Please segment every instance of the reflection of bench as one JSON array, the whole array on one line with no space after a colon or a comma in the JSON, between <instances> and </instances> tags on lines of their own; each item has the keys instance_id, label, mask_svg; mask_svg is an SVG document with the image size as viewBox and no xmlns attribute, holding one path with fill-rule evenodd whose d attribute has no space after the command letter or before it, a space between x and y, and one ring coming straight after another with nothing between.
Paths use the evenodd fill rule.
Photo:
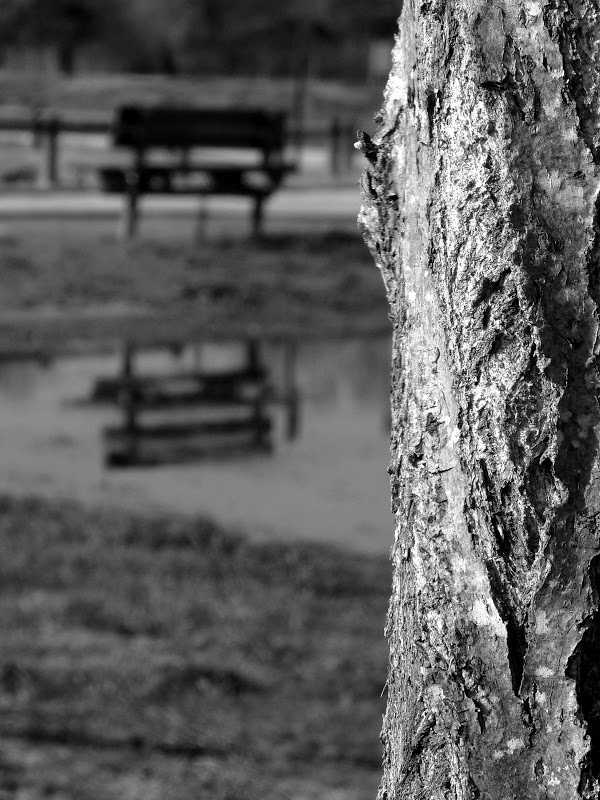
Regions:
<instances>
[{"instance_id":1,"label":"reflection of bench","mask_svg":"<svg viewBox=\"0 0 600 800\"><path fill-rule=\"evenodd\" d=\"M260 232L264 202L280 185L285 175L295 169L294 165L284 161L283 153L285 142L284 113L261 110L214 110L127 106L118 111L113 130L114 145L133 150L134 162L131 168L106 167L100 173L104 191L127 194L126 234L133 236L137 229L139 196L145 194L243 195L254 199L252 223L254 235ZM194 160L189 156L193 148L208 149L212 154L204 152L202 160ZM239 151L225 161L219 159L218 149ZM177 160L163 152L161 161L157 150L181 152L181 158ZM148 160L148 151L156 151L153 160Z\"/></svg>"},{"instance_id":2,"label":"reflection of bench","mask_svg":"<svg viewBox=\"0 0 600 800\"><path fill-rule=\"evenodd\" d=\"M103 431L104 457L106 466L121 466L156 463L167 460L180 460L190 456L242 450L271 450L271 419L267 412L268 389L266 372L259 363L256 346L249 344L246 364L240 368L216 372L184 372L162 375L134 375L133 351L128 347L124 355L122 376L115 378L98 380L94 388L92 400L119 404L123 413L122 425L105 427Z\"/></svg>"},{"instance_id":3,"label":"reflection of bench","mask_svg":"<svg viewBox=\"0 0 600 800\"><path fill-rule=\"evenodd\" d=\"M266 370L260 362L258 344L251 342L246 345L246 362L238 368L218 371L183 371L158 375L139 375L134 373L134 351L129 347L125 349L121 376L97 379L90 399L92 403L106 403L119 406L123 414L122 425L105 427L103 431L104 461L107 466L124 466L182 460L193 457L245 451L270 451L272 422L268 408L271 403L279 403L286 408L286 434L288 439L296 438L299 426L299 396L295 381L295 347L287 346L284 353L284 391L278 394L270 384Z\"/></svg>"}]
</instances>

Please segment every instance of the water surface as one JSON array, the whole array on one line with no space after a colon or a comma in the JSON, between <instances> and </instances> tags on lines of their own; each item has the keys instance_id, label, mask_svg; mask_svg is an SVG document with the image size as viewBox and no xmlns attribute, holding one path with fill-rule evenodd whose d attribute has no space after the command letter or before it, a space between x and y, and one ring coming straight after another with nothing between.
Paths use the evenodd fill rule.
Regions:
<instances>
[{"instance_id":1,"label":"water surface","mask_svg":"<svg viewBox=\"0 0 600 800\"><path fill-rule=\"evenodd\" d=\"M388 552L392 542L393 524L389 506L388 460L389 424L389 341L374 339L304 345L299 351L297 377L303 399L301 437L292 443L285 440L283 414L275 411L275 447L272 455L258 455L116 471L103 468L99 434L102 425L120 419L116 410L104 407L73 407L72 401L89 395L95 378L117 374L119 363L116 355L59 360L45 367L31 363L10 363L0 367L0 434L3 444L0 479L5 488L20 493L34 492L82 500L87 503L119 505L146 512L155 509L208 514L257 538L306 539L343 544L369 552ZM200 350L189 348L178 355L163 351L139 355L137 365L139 373L190 368L198 363L207 368L234 366L243 355L237 346L205 346ZM282 351L274 345L263 352L276 384L282 381Z\"/></svg>"}]
</instances>

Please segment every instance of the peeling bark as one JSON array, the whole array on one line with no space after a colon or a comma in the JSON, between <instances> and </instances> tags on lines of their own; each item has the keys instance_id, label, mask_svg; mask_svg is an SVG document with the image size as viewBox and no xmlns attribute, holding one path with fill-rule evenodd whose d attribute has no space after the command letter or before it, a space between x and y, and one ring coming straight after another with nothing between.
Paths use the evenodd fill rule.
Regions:
<instances>
[{"instance_id":1,"label":"peeling bark","mask_svg":"<svg viewBox=\"0 0 600 800\"><path fill-rule=\"evenodd\" d=\"M360 225L384 278L394 325L391 483L396 529L393 551L394 583L387 624L390 652L387 710L383 725L384 773L379 800L504 800L600 798L600 489L598 385L600 275L599 172L600 10L597 0L568 1L405 0L377 135L359 145L370 161L364 176Z\"/></svg>"}]
</instances>

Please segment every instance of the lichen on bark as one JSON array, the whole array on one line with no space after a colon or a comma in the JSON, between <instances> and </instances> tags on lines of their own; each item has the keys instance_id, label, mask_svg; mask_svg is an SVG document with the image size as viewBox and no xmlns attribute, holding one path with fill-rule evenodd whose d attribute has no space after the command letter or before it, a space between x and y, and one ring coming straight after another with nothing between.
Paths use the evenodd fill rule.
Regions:
<instances>
[{"instance_id":1,"label":"lichen on bark","mask_svg":"<svg viewBox=\"0 0 600 800\"><path fill-rule=\"evenodd\" d=\"M390 648L387 713L383 724L384 772L380 795L388 800L598 798L600 790L600 690L596 657L600 652L600 619L598 614L599 492L598 424L600 264L598 110L600 75L600 10L596 2L433 0L419 4L405 0L384 104L362 184L361 228L384 278L394 324L391 486L396 529L393 551L394 581L387 626Z\"/></svg>"}]
</instances>

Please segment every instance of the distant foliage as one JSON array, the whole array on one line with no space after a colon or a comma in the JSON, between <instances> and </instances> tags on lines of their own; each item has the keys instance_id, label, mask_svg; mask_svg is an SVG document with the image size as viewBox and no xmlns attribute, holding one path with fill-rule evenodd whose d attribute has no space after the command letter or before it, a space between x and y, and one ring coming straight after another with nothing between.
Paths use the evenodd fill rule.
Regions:
<instances>
[{"instance_id":1,"label":"distant foliage","mask_svg":"<svg viewBox=\"0 0 600 800\"><path fill-rule=\"evenodd\" d=\"M391 48L395 17L399 12L398 0L374 0L367 4L359 0L255 0L251 3L239 0L80 0L0 0L0 46L42 46L55 48L60 69L70 74L76 69L78 52L86 45L100 46L104 56L112 57L116 68L141 72L220 74L264 74L275 77L296 74L303 69L308 57L313 72L324 77L363 77L366 47L370 38L389 34Z\"/></svg>"},{"instance_id":2,"label":"distant foliage","mask_svg":"<svg viewBox=\"0 0 600 800\"><path fill-rule=\"evenodd\" d=\"M109 50L119 43L115 40L134 31L133 18L127 4L119 0L3 0L0 4L0 42L4 45L43 46L55 49L59 66L63 72L70 74L75 71L77 53L84 45L94 42L102 42Z\"/></svg>"}]
</instances>

